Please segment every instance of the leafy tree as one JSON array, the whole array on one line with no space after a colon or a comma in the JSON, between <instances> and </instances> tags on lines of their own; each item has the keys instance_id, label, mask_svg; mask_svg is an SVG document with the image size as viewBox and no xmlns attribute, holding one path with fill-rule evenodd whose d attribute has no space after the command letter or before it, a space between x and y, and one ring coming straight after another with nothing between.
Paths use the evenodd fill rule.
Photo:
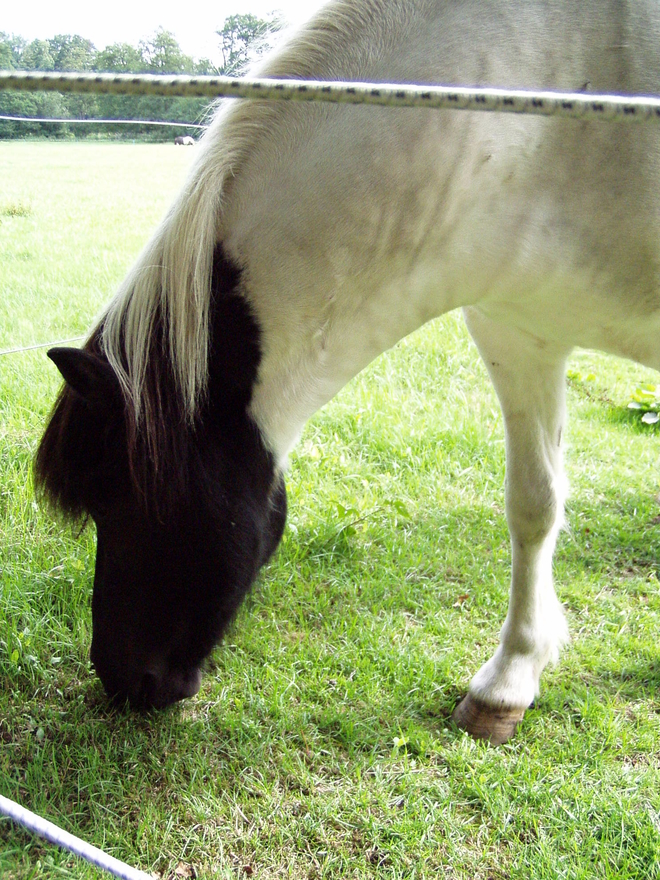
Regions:
<instances>
[{"instance_id":1,"label":"leafy tree","mask_svg":"<svg viewBox=\"0 0 660 880\"><path fill-rule=\"evenodd\" d=\"M222 72L226 75L237 75L246 68L249 64L270 47L270 39L274 33L282 29L284 21L276 14L272 12L268 19L261 19L250 13L232 15L225 19L223 27L216 32L221 38L220 46L223 60Z\"/></svg>"},{"instance_id":2,"label":"leafy tree","mask_svg":"<svg viewBox=\"0 0 660 880\"><path fill-rule=\"evenodd\" d=\"M78 35L57 35L48 41L50 48L50 53L54 61L54 70L61 71L87 71L93 68L96 50L92 42Z\"/></svg>"},{"instance_id":3,"label":"leafy tree","mask_svg":"<svg viewBox=\"0 0 660 880\"><path fill-rule=\"evenodd\" d=\"M101 72L116 72L137 73L143 71L146 65L141 52L137 48L126 43L115 43L98 52L94 62L94 70Z\"/></svg>"},{"instance_id":4,"label":"leafy tree","mask_svg":"<svg viewBox=\"0 0 660 880\"><path fill-rule=\"evenodd\" d=\"M0 114L5 115L23 117L44 117L59 118L69 116L70 112L65 102L65 96L55 92L26 92L11 90L0 91ZM50 123L32 123L1 121L0 126L0 138L26 137L26 135L61 136L67 134L69 128L63 123L58 122Z\"/></svg>"},{"instance_id":5,"label":"leafy tree","mask_svg":"<svg viewBox=\"0 0 660 880\"><path fill-rule=\"evenodd\" d=\"M26 43L24 39L18 36L8 34L4 32L0 32L0 69L8 70L13 69L19 69L21 66L21 59Z\"/></svg>"},{"instance_id":6,"label":"leafy tree","mask_svg":"<svg viewBox=\"0 0 660 880\"><path fill-rule=\"evenodd\" d=\"M192 73L194 69L194 61L191 57L183 53L174 35L168 31L160 28L149 41L140 41L140 49L146 70L156 73Z\"/></svg>"},{"instance_id":7,"label":"leafy tree","mask_svg":"<svg viewBox=\"0 0 660 880\"><path fill-rule=\"evenodd\" d=\"M50 42L41 40L32 40L25 48L21 57L21 66L27 70L34 70L51 71L55 69L55 63L54 58L51 52Z\"/></svg>"},{"instance_id":8,"label":"leafy tree","mask_svg":"<svg viewBox=\"0 0 660 880\"><path fill-rule=\"evenodd\" d=\"M194 73L200 75L218 75L219 71L218 67L208 58L203 58L196 61L194 65Z\"/></svg>"},{"instance_id":9,"label":"leafy tree","mask_svg":"<svg viewBox=\"0 0 660 880\"><path fill-rule=\"evenodd\" d=\"M94 94L70 94L61 97L65 98L66 109L64 115L70 118L81 119L92 119L99 116L98 96ZM87 133L81 130L79 134ZM76 126L77 131L81 126Z\"/></svg>"},{"instance_id":10,"label":"leafy tree","mask_svg":"<svg viewBox=\"0 0 660 880\"><path fill-rule=\"evenodd\" d=\"M38 95L34 93L22 92L11 90L0 91L0 115L27 117L38 115L37 111L38 105ZM7 138L18 137L22 135L38 133L39 125L35 124L36 128L31 124L4 121L0 123L0 137Z\"/></svg>"}]
</instances>

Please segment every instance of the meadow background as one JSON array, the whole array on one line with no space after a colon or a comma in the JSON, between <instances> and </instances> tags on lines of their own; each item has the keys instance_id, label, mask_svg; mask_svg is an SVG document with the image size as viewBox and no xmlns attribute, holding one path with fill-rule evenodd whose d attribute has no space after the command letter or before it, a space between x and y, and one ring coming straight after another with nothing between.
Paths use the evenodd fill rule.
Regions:
<instances>
[{"instance_id":1,"label":"meadow background","mask_svg":"<svg viewBox=\"0 0 660 880\"><path fill-rule=\"evenodd\" d=\"M449 721L453 707L479 665L492 654L506 609L510 554L503 507L504 447L498 403L458 314L430 324L376 361L308 424L288 474L290 520L280 550L257 584L224 645L215 652L197 698L148 717L110 709L88 661L95 532L62 527L34 503L30 461L59 382L44 350L0 356L0 792L158 878L476 878L660 878L660 655L658 644L660 513L657 430L625 407L636 385L658 379L642 368L589 352L577 352L570 365L567 469L572 489L555 565L558 592L567 612L573 639L557 667L545 671L541 695L512 742L496 749L472 740ZM168 145L0 142L0 350L83 334L108 298L179 186L194 152ZM0 819L0 876L9 880L100 877L101 873Z\"/></svg>"}]
</instances>

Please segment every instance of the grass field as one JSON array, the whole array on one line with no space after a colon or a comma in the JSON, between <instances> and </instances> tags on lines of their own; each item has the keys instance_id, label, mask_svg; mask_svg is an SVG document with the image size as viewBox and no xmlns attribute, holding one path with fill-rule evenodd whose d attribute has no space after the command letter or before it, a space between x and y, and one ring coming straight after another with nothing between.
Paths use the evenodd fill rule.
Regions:
<instances>
[{"instance_id":1,"label":"grass field","mask_svg":"<svg viewBox=\"0 0 660 880\"><path fill-rule=\"evenodd\" d=\"M0 357L0 792L158 878L478 878L660 878L660 652L657 639L660 604L658 433L625 408L635 384L656 378L635 366L586 351L571 360L567 469L573 487L555 566L558 594L565 605L573 639L558 666L544 673L541 695L512 742L496 749L472 741L448 720L471 675L493 651L507 605L509 547L503 509L504 452L501 421L493 392L458 314L426 327L373 364L308 424L288 475L290 518L282 547L260 580L225 644L216 651L198 697L164 712L144 717L109 709L88 661L94 530L78 534L52 521L33 501L29 463L59 381L43 350ZM0 349L79 335L106 301L175 191L194 152L168 146L0 143ZM100 877L99 872L0 819L0 876L5 880Z\"/></svg>"}]
</instances>

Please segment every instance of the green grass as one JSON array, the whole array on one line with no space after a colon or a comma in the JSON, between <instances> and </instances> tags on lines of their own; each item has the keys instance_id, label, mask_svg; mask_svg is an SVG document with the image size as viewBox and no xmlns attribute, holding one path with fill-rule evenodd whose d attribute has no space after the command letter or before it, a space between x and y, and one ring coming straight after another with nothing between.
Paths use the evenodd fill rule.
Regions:
<instances>
[{"instance_id":1,"label":"green grass","mask_svg":"<svg viewBox=\"0 0 660 880\"><path fill-rule=\"evenodd\" d=\"M509 548L503 509L504 440L496 399L459 316L450 315L415 334L357 378L307 426L288 475L290 518L282 547L252 593L224 646L217 650L197 698L146 718L110 710L88 661L94 538L91 528L79 535L53 522L33 501L29 463L59 381L43 351L0 357L0 792L159 878L479 878L660 878L660 659L656 626L660 609L658 432L625 408L634 386L656 378L638 367L585 351L571 360L567 469L573 487L554 570L573 636L560 664L544 673L541 696L511 743L496 749L473 741L450 724L450 712L475 670L493 652L507 603ZM173 194L193 153L168 146L0 143L0 349L82 334L114 288ZM101 877L94 869L0 820L0 876L9 880Z\"/></svg>"}]
</instances>

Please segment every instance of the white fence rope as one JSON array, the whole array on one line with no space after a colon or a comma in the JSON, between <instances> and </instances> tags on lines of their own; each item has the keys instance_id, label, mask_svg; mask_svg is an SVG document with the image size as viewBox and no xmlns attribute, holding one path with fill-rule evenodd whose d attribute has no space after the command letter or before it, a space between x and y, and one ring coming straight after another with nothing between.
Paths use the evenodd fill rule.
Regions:
<instances>
[{"instance_id":1,"label":"white fence rope","mask_svg":"<svg viewBox=\"0 0 660 880\"><path fill-rule=\"evenodd\" d=\"M96 847L61 829L57 826L24 808L12 800L0 795L0 814L7 816L17 823L49 841L85 859L92 864L107 871L123 880L153 880L151 875L136 869L107 854Z\"/></svg>"},{"instance_id":2,"label":"white fence rope","mask_svg":"<svg viewBox=\"0 0 660 880\"><path fill-rule=\"evenodd\" d=\"M0 115L0 121L34 122L45 123L90 124L105 124L138 125L164 126L201 129L205 129L209 126L200 124L183 122L161 121L134 119L109 119L87 118L59 118L27 117Z\"/></svg>"},{"instance_id":3,"label":"white fence rope","mask_svg":"<svg viewBox=\"0 0 660 880\"><path fill-rule=\"evenodd\" d=\"M402 107L419 107L521 113L570 118L613 121L660 121L660 97L603 95L490 88L470 88L435 85L361 83L225 77L0 71L0 89L39 90L126 95L155 95L175 97L234 97L275 100L310 101Z\"/></svg>"}]
</instances>

